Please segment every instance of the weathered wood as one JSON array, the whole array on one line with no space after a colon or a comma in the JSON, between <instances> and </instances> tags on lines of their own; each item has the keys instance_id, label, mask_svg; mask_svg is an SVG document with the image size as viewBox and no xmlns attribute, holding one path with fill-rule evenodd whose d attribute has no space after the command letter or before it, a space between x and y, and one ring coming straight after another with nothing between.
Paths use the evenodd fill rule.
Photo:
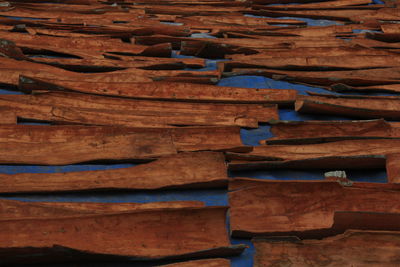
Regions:
<instances>
[{"instance_id":1,"label":"weathered wood","mask_svg":"<svg viewBox=\"0 0 400 267\"><path fill-rule=\"evenodd\" d=\"M231 265L229 260L227 259L206 259L204 260L196 260L183 262L165 265L161 265L163 266L166 267L230 267Z\"/></svg>"},{"instance_id":2,"label":"weathered wood","mask_svg":"<svg viewBox=\"0 0 400 267\"><path fill-rule=\"evenodd\" d=\"M222 62L225 71L230 71L235 68L242 68L240 69L248 68L271 69L296 70L301 70L305 71L310 70L352 70L350 69L359 70L364 69L379 68L383 66L388 67L400 67L400 57L394 55L390 56L370 55L362 55L332 56L316 57L311 55L311 56L288 57L284 58L278 57L273 57L265 59L259 59L243 60Z\"/></svg>"},{"instance_id":3,"label":"weathered wood","mask_svg":"<svg viewBox=\"0 0 400 267\"><path fill-rule=\"evenodd\" d=\"M19 118L59 122L79 123L89 125L116 125L132 127L158 127L180 125L222 125L252 127L258 127L258 122L265 122L278 117L276 105L230 104L190 103L138 100L100 96L66 92L50 92L33 95L26 95L0 96L2 106L10 108Z\"/></svg>"},{"instance_id":4,"label":"weathered wood","mask_svg":"<svg viewBox=\"0 0 400 267\"><path fill-rule=\"evenodd\" d=\"M177 153L170 134L160 132L134 133L124 132L112 127L108 128L104 127L44 126L21 125L9 126L3 125L0 129L0 163L7 164L33 164L54 165L71 164L80 162L110 160L122 161L138 159L148 159Z\"/></svg>"},{"instance_id":5,"label":"weathered wood","mask_svg":"<svg viewBox=\"0 0 400 267\"><path fill-rule=\"evenodd\" d=\"M23 173L11 175L4 174L0 174L0 193L41 192L68 191L97 190L137 190L150 189L173 188L181 187L186 188L197 188L222 187L226 186L228 180L225 159L222 153L210 152L199 152L195 153L183 153L171 156L164 157L152 162L133 167L109 170L74 172L43 174L45 173Z\"/></svg>"},{"instance_id":6,"label":"weathered wood","mask_svg":"<svg viewBox=\"0 0 400 267\"><path fill-rule=\"evenodd\" d=\"M78 260L84 258L106 258L110 259L114 257L121 258L129 257L139 259L182 258L195 258L209 256L226 256L240 253L243 249L243 245L231 246L225 229L226 207L206 207L204 208L187 208L138 211L101 215L84 215L60 218L26 219L17 219L0 222L0 253L3 263L9 264L44 261L49 262L71 260ZM176 232L176 222L180 223L180 230Z\"/></svg>"},{"instance_id":7,"label":"weathered wood","mask_svg":"<svg viewBox=\"0 0 400 267\"><path fill-rule=\"evenodd\" d=\"M344 140L365 139L383 139L400 138L400 128L397 127L381 119L382 120L352 121L279 121L271 125L271 131L274 137L259 142L263 144L304 144L319 143Z\"/></svg>"},{"instance_id":8,"label":"weathered wood","mask_svg":"<svg viewBox=\"0 0 400 267\"><path fill-rule=\"evenodd\" d=\"M300 237L320 237L337 233L347 229L396 230L400 230L398 222L400 210L398 203L400 199L400 186L393 184L363 183L354 183L350 186L344 186L334 181L272 181L252 179L235 179L229 183L229 194L231 229L233 236L282 235L296 235ZM396 220L387 220L384 214L392 215ZM334 216L338 212L346 212L345 216ZM364 213L371 217L364 216L364 220L357 220ZM384 216L379 220L380 212Z\"/></svg>"},{"instance_id":9,"label":"weathered wood","mask_svg":"<svg viewBox=\"0 0 400 267\"><path fill-rule=\"evenodd\" d=\"M101 95L119 96L140 99L167 100L194 102L211 102L234 103L261 103L286 105L294 103L297 94L297 90L287 89L255 89L194 84L180 83L153 82L149 83L100 83L72 81L61 81L55 80L37 79L21 76L19 80L19 90L26 92L31 92L36 90L67 91L73 91Z\"/></svg>"},{"instance_id":10,"label":"weathered wood","mask_svg":"<svg viewBox=\"0 0 400 267\"><path fill-rule=\"evenodd\" d=\"M394 231L365 231L349 230L343 234L319 240L305 240L281 241L258 238L252 240L256 250L254 261L254 266L259 267L291 264L294 266L322 266L327 264L333 266L367 266L372 264L378 266L397 266L400 262L399 254L400 252L400 232Z\"/></svg>"},{"instance_id":11,"label":"weathered wood","mask_svg":"<svg viewBox=\"0 0 400 267\"><path fill-rule=\"evenodd\" d=\"M400 154L398 153L394 154L391 154L387 155L386 160L386 166L387 178L389 183L400 183Z\"/></svg>"},{"instance_id":12,"label":"weathered wood","mask_svg":"<svg viewBox=\"0 0 400 267\"><path fill-rule=\"evenodd\" d=\"M184 208L205 207L204 203L200 201L169 201L163 202L139 203L106 203L84 202L27 202L4 199L0 199L0 207L1 221L6 220L23 219L58 218L92 214L101 214L138 211L159 209L172 208Z\"/></svg>"},{"instance_id":13,"label":"weathered wood","mask_svg":"<svg viewBox=\"0 0 400 267\"><path fill-rule=\"evenodd\" d=\"M295 105L296 111L303 113L314 113L323 114L338 115L355 118L360 118L373 119L378 118L393 119L395 120L400 118L400 97L380 96L373 97L371 96L344 96L322 95L317 94L310 96L299 96Z\"/></svg>"}]
</instances>

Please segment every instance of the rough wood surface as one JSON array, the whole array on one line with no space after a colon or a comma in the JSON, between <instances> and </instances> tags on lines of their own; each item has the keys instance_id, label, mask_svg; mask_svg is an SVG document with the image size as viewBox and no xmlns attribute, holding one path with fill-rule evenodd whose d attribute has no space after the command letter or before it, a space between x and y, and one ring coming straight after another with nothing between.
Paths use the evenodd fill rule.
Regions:
<instances>
[{"instance_id":1,"label":"rough wood surface","mask_svg":"<svg viewBox=\"0 0 400 267\"><path fill-rule=\"evenodd\" d=\"M170 134L157 132L133 133L124 133L113 127L101 127L47 126L23 125L7 126L5 125L0 128L0 162L4 164L26 164L55 165L70 164L89 161L118 160L149 159L178 153Z\"/></svg>"},{"instance_id":2,"label":"rough wood surface","mask_svg":"<svg viewBox=\"0 0 400 267\"><path fill-rule=\"evenodd\" d=\"M337 115L355 118L366 118L370 119L377 118L383 118L395 120L400 118L399 108L400 104L400 97L380 96L375 97L369 96L336 96L320 95L300 96L296 102L296 111L303 113L314 113L332 115Z\"/></svg>"},{"instance_id":3,"label":"rough wood surface","mask_svg":"<svg viewBox=\"0 0 400 267\"><path fill-rule=\"evenodd\" d=\"M0 212L1 216L0 220L6 220L44 218L56 218L76 216L79 215L116 213L121 212L150 210L168 208L185 208L204 207L204 203L200 201L173 201L163 202L139 203L106 203L84 202L27 202L4 199L0 199Z\"/></svg>"},{"instance_id":4,"label":"rough wood surface","mask_svg":"<svg viewBox=\"0 0 400 267\"><path fill-rule=\"evenodd\" d=\"M259 238L253 239L253 243L256 250L254 261L254 267L275 266L283 266L287 265L298 266L366 266L374 265L379 266L396 266L400 264L400 232L394 231L362 231L350 230L343 234L319 240L311 240L277 241Z\"/></svg>"},{"instance_id":5,"label":"rough wood surface","mask_svg":"<svg viewBox=\"0 0 400 267\"><path fill-rule=\"evenodd\" d=\"M387 155L386 160L386 167L387 179L389 183L400 183L400 154L398 153L394 154L391 154Z\"/></svg>"},{"instance_id":6,"label":"rough wood surface","mask_svg":"<svg viewBox=\"0 0 400 267\"><path fill-rule=\"evenodd\" d=\"M302 237L319 237L328 235L348 229L400 230L398 222L400 210L399 202L400 198L400 186L393 184L363 183L355 183L351 186L343 186L337 182L331 181L271 181L251 179L234 179L229 186L229 195L231 230L233 235L244 237L266 235L296 235ZM359 219L359 213L364 214L371 213L371 219L365 216L363 220ZM391 220L386 219L385 214L394 214ZM348 212L343 216L335 216L337 212Z\"/></svg>"},{"instance_id":7,"label":"rough wood surface","mask_svg":"<svg viewBox=\"0 0 400 267\"><path fill-rule=\"evenodd\" d=\"M216 125L258 127L258 122L264 122L278 118L277 106L273 105L239 104L222 104L171 102L140 100L107 97L67 92L52 92L33 95L8 95L0 96L0 104L15 112L18 118L32 120L81 124L90 125L115 125L131 127L160 127L177 126Z\"/></svg>"},{"instance_id":8,"label":"rough wood surface","mask_svg":"<svg viewBox=\"0 0 400 267\"><path fill-rule=\"evenodd\" d=\"M181 83L169 83L163 82L153 83L96 83L73 81L64 81L37 79L21 76L19 82L20 91L31 92L35 90L52 90L73 91L101 95L117 96L141 99L168 100L194 102L211 102L234 103L281 104L293 104L296 98L297 91L289 89L254 89L235 87L229 87Z\"/></svg>"},{"instance_id":9,"label":"rough wood surface","mask_svg":"<svg viewBox=\"0 0 400 267\"><path fill-rule=\"evenodd\" d=\"M10 175L6 174L0 174L0 193L41 192L68 191L97 190L134 190L170 188L185 187L183 188L215 187L221 187L226 186L228 180L224 154L215 152L201 152L191 153L189 152L161 158L149 163L127 168L108 170L89 171L58 173L22 173Z\"/></svg>"},{"instance_id":10,"label":"rough wood surface","mask_svg":"<svg viewBox=\"0 0 400 267\"><path fill-rule=\"evenodd\" d=\"M162 266L167 267L230 267L231 265L229 260L227 259L207 259L203 260L199 260L189 261L171 264L166 265L162 265Z\"/></svg>"},{"instance_id":11,"label":"rough wood surface","mask_svg":"<svg viewBox=\"0 0 400 267\"><path fill-rule=\"evenodd\" d=\"M349 140L356 139L381 139L400 138L400 133L399 128L381 119L382 120L350 121L281 121L271 124L271 131L274 137L261 141L262 144L304 144L319 143L331 141Z\"/></svg>"},{"instance_id":12,"label":"rough wood surface","mask_svg":"<svg viewBox=\"0 0 400 267\"><path fill-rule=\"evenodd\" d=\"M139 259L182 258L208 256L225 256L239 253L243 250L243 246L231 246L225 227L226 207L207 207L203 208L191 208L165 209L129 212L101 215L83 215L66 218L21 219L0 221L0 254L4 264L44 261L61 261L73 256L73 260L88 257L94 258L99 255L105 257L115 256L122 257L131 257ZM176 222L180 222L180 230L176 232Z\"/></svg>"}]
</instances>

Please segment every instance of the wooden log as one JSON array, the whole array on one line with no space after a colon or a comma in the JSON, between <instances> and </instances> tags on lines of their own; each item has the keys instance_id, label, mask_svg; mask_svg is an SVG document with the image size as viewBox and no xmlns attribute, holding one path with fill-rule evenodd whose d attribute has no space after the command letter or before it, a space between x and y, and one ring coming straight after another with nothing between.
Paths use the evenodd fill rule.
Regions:
<instances>
[{"instance_id":1,"label":"wooden log","mask_svg":"<svg viewBox=\"0 0 400 267\"><path fill-rule=\"evenodd\" d=\"M132 258L141 259L184 258L196 258L210 256L225 256L238 254L244 249L243 245L231 246L225 227L226 207L207 207L202 208L163 209L143 211L138 211L110 214L84 215L60 218L20 219L1 221L0 234L0 253L3 263L10 264L45 261L49 262L60 261L76 260L91 258L110 259ZM181 225L180 230L176 232L176 224L179 220Z\"/></svg>"},{"instance_id":2,"label":"wooden log","mask_svg":"<svg viewBox=\"0 0 400 267\"><path fill-rule=\"evenodd\" d=\"M199 85L183 83L169 83L163 82L141 83L99 83L72 81L65 81L38 79L22 76L19 78L19 90L26 92L31 92L36 90L67 91L73 91L101 95L118 96L139 99L168 100L191 102L210 102L233 103L244 103L273 104L286 105L293 104L296 98L297 91L292 89L254 89L234 87L227 87L207 85Z\"/></svg>"},{"instance_id":3,"label":"wooden log","mask_svg":"<svg viewBox=\"0 0 400 267\"><path fill-rule=\"evenodd\" d=\"M256 250L254 258L254 267L271 266L275 264L292 264L295 266L305 266L309 265L316 266L321 266L327 263L331 265L350 266L365 266L372 263L381 266L397 266L399 261L400 233L396 231L367 231L349 230L343 234L319 240L299 240L294 238L293 241L278 241L270 239L256 238L252 240Z\"/></svg>"},{"instance_id":4,"label":"wooden log","mask_svg":"<svg viewBox=\"0 0 400 267\"><path fill-rule=\"evenodd\" d=\"M144 190L174 188L205 188L222 187L226 186L228 180L225 159L222 153L210 152L198 152L196 153L181 153L176 155L163 157L152 162L133 167L109 170L74 172L43 174L45 173L23 173L11 175L4 174L0 174L0 193L43 192L69 191L106 190Z\"/></svg>"},{"instance_id":5,"label":"wooden log","mask_svg":"<svg viewBox=\"0 0 400 267\"><path fill-rule=\"evenodd\" d=\"M252 179L235 179L229 183L229 194L231 229L233 236L247 237L264 235L273 236L295 235L304 238L317 238L342 232L347 229L394 230L399 230L400 208L398 203L400 196L399 186L394 184L362 183L354 183L350 186L344 186L334 181L272 181ZM343 212L346 214L339 214L335 217L336 212ZM360 220L361 216L365 220Z\"/></svg>"}]
</instances>

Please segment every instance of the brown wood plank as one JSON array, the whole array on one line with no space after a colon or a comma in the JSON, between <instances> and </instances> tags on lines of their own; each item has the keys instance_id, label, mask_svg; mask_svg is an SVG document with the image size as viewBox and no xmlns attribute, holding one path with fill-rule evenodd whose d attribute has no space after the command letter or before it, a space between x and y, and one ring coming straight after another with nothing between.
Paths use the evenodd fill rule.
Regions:
<instances>
[{"instance_id":1,"label":"brown wood plank","mask_svg":"<svg viewBox=\"0 0 400 267\"><path fill-rule=\"evenodd\" d=\"M293 104L297 95L297 91L292 89L254 89L235 87L228 87L207 85L180 83L155 82L149 83L99 83L72 81L61 81L55 80L37 79L21 76L19 80L19 90L26 92L31 92L35 90L68 91L73 91L101 95L118 96L139 99L168 100L191 102L210 102L233 103L241 103L276 104L284 105Z\"/></svg>"},{"instance_id":2,"label":"brown wood plank","mask_svg":"<svg viewBox=\"0 0 400 267\"><path fill-rule=\"evenodd\" d=\"M400 233L396 231L365 231L349 230L343 234L319 240L310 240L276 241L259 238L253 239L253 243L257 252L254 257L254 266L258 267L289 264L296 266L321 266L325 264L341 266L367 266L373 264L379 266L395 266L399 264Z\"/></svg>"},{"instance_id":3,"label":"brown wood plank","mask_svg":"<svg viewBox=\"0 0 400 267\"><path fill-rule=\"evenodd\" d=\"M394 184L364 183L354 183L350 186L343 186L337 182L329 181L272 181L252 179L234 179L229 186L229 194L231 229L233 236L247 237L267 235L272 236L277 235L281 236L294 235L304 238L316 238L342 232L347 229L394 230L399 230L400 226L398 223L400 208L398 204L400 196L399 186ZM344 212L344 214L337 216L336 212ZM391 215L393 215L392 220L387 220ZM379 214L383 214L379 220ZM364 216L364 220L358 219Z\"/></svg>"},{"instance_id":4,"label":"brown wood plank","mask_svg":"<svg viewBox=\"0 0 400 267\"><path fill-rule=\"evenodd\" d=\"M225 226L226 214L226 208L222 207L162 209L157 210L139 211L101 215L83 215L66 218L19 219L0 222L0 254L3 262L9 264L44 261L63 261L74 255L74 260L85 258L95 258L99 256L109 259L113 257L121 258L130 257L141 259L179 258L195 258L209 256L225 256L237 254L243 250L243 246L231 246L227 234ZM176 232L176 222L181 222L180 230Z\"/></svg>"},{"instance_id":5,"label":"brown wood plank","mask_svg":"<svg viewBox=\"0 0 400 267\"><path fill-rule=\"evenodd\" d=\"M4 174L0 174L0 193L40 192L73 191L102 190L145 190L168 188L205 188L222 187L226 186L228 180L225 159L222 153L210 152L198 152L196 153L181 153L176 155L163 157L152 162L133 167L109 170L56 173L49 174L39 173L23 173L11 175Z\"/></svg>"}]
</instances>

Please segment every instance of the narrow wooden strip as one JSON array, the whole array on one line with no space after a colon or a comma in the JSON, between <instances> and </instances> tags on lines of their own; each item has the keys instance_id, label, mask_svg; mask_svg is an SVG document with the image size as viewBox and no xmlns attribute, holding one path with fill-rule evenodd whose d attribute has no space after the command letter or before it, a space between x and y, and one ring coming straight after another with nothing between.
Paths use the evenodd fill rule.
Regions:
<instances>
[{"instance_id":1,"label":"narrow wooden strip","mask_svg":"<svg viewBox=\"0 0 400 267\"><path fill-rule=\"evenodd\" d=\"M319 143L331 141L349 140L356 139L381 139L400 138L399 128L393 126L389 123L381 119L382 120L350 121L282 121L271 124L271 131L274 136L275 137L260 141L263 144L304 144Z\"/></svg>"},{"instance_id":2,"label":"narrow wooden strip","mask_svg":"<svg viewBox=\"0 0 400 267\"><path fill-rule=\"evenodd\" d=\"M163 265L161 266L168 267L229 267L231 266L230 261L231 260L225 259L207 259L203 260L197 260L182 262L165 265Z\"/></svg>"},{"instance_id":3,"label":"narrow wooden strip","mask_svg":"<svg viewBox=\"0 0 400 267\"><path fill-rule=\"evenodd\" d=\"M374 213L379 219L379 213L392 214L400 219L400 206L396 204L400 199L400 186L393 184L361 183L355 183L351 186L343 186L336 182L328 181L272 181L252 179L234 179L229 186L230 191L229 195L231 227L233 236L282 235L294 234L303 237L319 237L342 231L350 227L354 229L391 230L400 230L400 225L389 225L384 220L375 219L351 220L351 212L366 213ZM336 217L336 223L334 217L336 212L349 212L346 217ZM386 229L386 227L394 227L397 229ZM344 223L339 220L344 220L349 223Z\"/></svg>"},{"instance_id":4,"label":"narrow wooden strip","mask_svg":"<svg viewBox=\"0 0 400 267\"><path fill-rule=\"evenodd\" d=\"M400 98L396 97L376 97L354 96L339 96L317 95L310 96L300 96L296 102L296 111L304 113L312 113L336 115L340 115L349 117L370 119L379 118L393 119L395 120L400 118L399 108L400 102Z\"/></svg>"},{"instance_id":5,"label":"narrow wooden strip","mask_svg":"<svg viewBox=\"0 0 400 267\"><path fill-rule=\"evenodd\" d=\"M200 201L171 201L163 202L139 203L106 203L84 202L26 202L4 199L0 199L0 212L1 216L0 220L30 219L71 217L72 216L94 214L101 214L138 211L159 209L172 208L183 208L204 207L204 203Z\"/></svg>"},{"instance_id":6,"label":"narrow wooden strip","mask_svg":"<svg viewBox=\"0 0 400 267\"><path fill-rule=\"evenodd\" d=\"M117 96L141 99L168 100L194 102L210 102L233 103L261 103L286 105L294 103L297 94L297 90L287 89L253 89L234 87L227 87L207 85L199 85L183 83L169 83L163 82L141 83L97 83L73 81L61 81L55 80L37 79L21 76L19 80L19 90L26 92L31 92L35 90L52 90L73 91L101 95Z\"/></svg>"},{"instance_id":7,"label":"narrow wooden strip","mask_svg":"<svg viewBox=\"0 0 400 267\"><path fill-rule=\"evenodd\" d=\"M277 118L277 109L275 106L263 107L255 105L214 104L166 102L161 102L145 101L97 96L81 95L66 93L49 93L29 96L16 95L11 97L9 96L0 96L0 102L3 107L7 107L15 113L18 118L30 120L81 124L88 125L105 125L135 127L166 127L177 126L218 125L251 127L254 128L258 127L258 119L265 121ZM263 109L269 113L262 113Z\"/></svg>"},{"instance_id":8,"label":"narrow wooden strip","mask_svg":"<svg viewBox=\"0 0 400 267\"><path fill-rule=\"evenodd\" d=\"M387 177L389 183L400 183L400 154L396 153L397 154L391 154L387 155L386 163L386 167Z\"/></svg>"},{"instance_id":9,"label":"narrow wooden strip","mask_svg":"<svg viewBox=\"0 0 400 267\"><path fill-rule=\"evenodd\" d=\"M228 180L225 159L222 153L210 152L199 152L195 153L183 153L176 155L161 158L152 162L133 167L109 170L57 173L44 174L38 173L23 173L11 175L4 174L0 174L0 193L43 192L68 191L95 190L131 190L154 189L184 187L184 188L221 187L225 186Z\"/></svg>"}]
</instances>

